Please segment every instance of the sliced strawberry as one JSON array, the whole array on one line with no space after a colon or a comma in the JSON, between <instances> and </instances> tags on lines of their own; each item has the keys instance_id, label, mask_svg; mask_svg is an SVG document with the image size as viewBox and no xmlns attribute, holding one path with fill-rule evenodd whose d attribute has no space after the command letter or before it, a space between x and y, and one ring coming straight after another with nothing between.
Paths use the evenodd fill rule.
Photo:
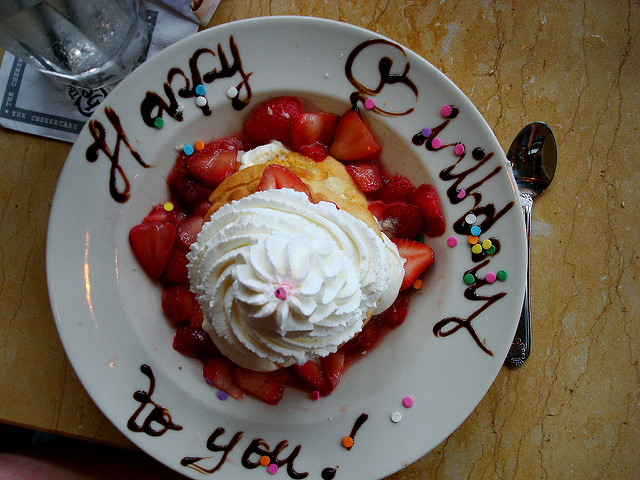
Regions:
<instances>
[{"instance_id":1,"label":"sliced strawberry","mask_svg":"<svg viewBox=\"0 0 640 480\"><path fill-rule=\"evenodd\" d=\"M417 206L421 209L425 223L425 233L429 236L434 237L442 235L446 229L445 224L444 217L438 195L434 187L427 184L422 184L413 191L409 197L409 202Z\"/></svg>"},{"instance_id":2,"label":"sliced strawberry","mask_svg":"<svg viewBox=\"0 0 640 480\"><path fill-rule=\"evenodd\" d=\"M203 316L201 308L194 294L189 290L188 286L180 284L165 286L163 289L161 306L166 315L172 320L179 323L184 322L189 322L191 326L198 327L202 326Z\"/></svg>"},{"instance_id":3,"label":"sliced strawberry","mask_svg":"<svg viewBox=\"0 0 640 480\"><path fill-rule=\"evenodd\" d=\"M382 185L379 163L375 161L370 161L366 162L362 162L350 163L345 167L361 190L365 192L372 192L378 190Z\"/></svg>"},{"instance_id":4,"label":"sliced strawberry","mask_svg":"<svg viewBox=\"0 0 640 480\"><path fill-rule=\"evenodd\" d=\"M322 394L329 391L329 385L323 371L322 367L316 362L312 360L300 365L293 365L291 368L295 377L302 381L304 388L310 391L316 390Z\"/></svg>"},{"instance_id":5,"label":"sliced strawberry","mask_svg":"<svg viewBox=\"0 0 640 480\"><path fill-rule=\"evenodd\" d=\"M407 316L409 304L409 295L405 292L400 292L393 304L386 310L376 316L382 325L391 328L395 328L402 324Z\"/></svg>"},{"instance_id":6,"label":"sliced strawberry","mask_svg":"<svg viewBox=\"0 0 640 480\"><path fill-rule=\"evenodd\" d=\"M271 189L289 188L306 194L311 201L311 194L308 188L301 179L288 169L278 164L271 164L265 168L260 182L258 186L258 191L263 191Z\"/></svg>"},{"instance_id":7,"label":"sliced strawberry","mask_svg":"<svg viewBox=\"0 0 640 480\"><path fill-rule=\"evenodd\" d=\"M195 179L188 171L186 165L186 156L182 155L178 158L167 178L167 183L172 194L179 203L187 207L191 208L196 205L207 201L212 191L212 187L207 187Z\"/></svg>"},{"instance_id":8,"label":"sliced strawberry","mask_svg":"<svg viewBox=\"0 0 640 480\"><path fill-rule=\"evenodd\" d=\"M212 204L208 201L203 201L194 206L193 210L193 214L194 216L198 216L204 218L208 212Z\"/></svg>"},{"instance_id":9,"label":"sliced strawberry","mask_svg":"<svg viewBox=\"0 0 640 480\"><path fill-rule=\"evenodd\" d=\"M185 285L189 285L188 268L187 270L188 261L186 256L188 252L182 248L174 247L170 252L162 278L164 280L168 282L181 284Z\"/></svg>"},{"instance_id":10,"label":"sliced strawberry","mask_svg":"<svg viewBox=\"0 0 640 480\"><path fill-rule=\"evenodd\" d=\"M185 250L189 250L191 244L195 242L197 237L201 230L205 218L197 216L188 216L181 221L177 226L176 247Z\"/></svg>"},{"instance_id":11,"label":"sliced strawberry","mask_svg":"<svg viewBox=\"0 0 640 480\"><path fill-rule=\"evenodd\" d=\"M178 222L178 212L175 210L167 211L162 203L158 205L154 206L147 216L143 220L143 222L175 223L176 225Z\"/></svg>"},{"instance_id":12,"label":"sliced strawberry","mask_svg":"<svg viewBox=\"0 0 640 480\"><path fill-rule=\"evenodd\" d=\"M342 379L345 367L345 356L344 352L338 351L339 352L332 353L325 357L321 358L321 364L329 389L328 394L335 389Z\"/></svg>"},{"instance_id":13,"label":"sliced strawberry","mask_svg":"<svg viewBox=\"0 0 640 480\"><path fill-rule=\"evenodd\" d=\"M174 243L176 235L176 226L172 223L148 222L144 222L133 227L130 231L129 236L129 240L134 253L148 274L155 278L160 277L164 271Z\"/></svg>"},{"instance_id":14,"label":"sliced strawberry","mask_svg":"<svg viewBox=\"0 0 640 480\"><path fill-rule=\"evenodd\" d=\"M384 202L376 200L369 203L368 208L369 210L379 222L384 218L384 214L386 210L387 206Z\"/></svg>"},{"instance_id":15,"label":"sliced strawberry","mask_svg":"<svg viewBox=\"0 0 640 480\"><path fill-rule=\"evenodd\" d=\"M227 177L237 170L237 151L222 151L208 152L205 145L205 149L195 152L189 156L186 163L187 169L193 177L207 187L215 188Z\"/></svg>"},{"instance_id":16,"label":"sliced strawberry","mask_svg":"<svg viewBox=\"0 0 640 480\"><path fill-rule=\"evenodd\" d=\"M290 144L291 148L302 153L301 148L314 146L328 147L332 140L340 117L334 114L323 112L318 112L314 113L304 113L293 119L291 126Z\"/></svg>"},{"instance_id":17,"label":"sliced strawberry","mask_svg":"<svg viewBox=\"0 0 640 480\"><path fill-rule=\"evenodd\" d=\"M381 230L391 237L413 239L423 231L423 217L420 209L414 205L404 202L396 201L387 205L383 212L379 223Z\"/></svg>"},{"instance_id":18,"label":"sliced strawberry","mask_svg":"<svg viewBox=\"0 0 640 480\"><path fill-rule=\"evenodd\" d=\"M327 147L323 145L317 143L312 145L302 146L297 149L298 153L299 153L319 162L325 160L328 155Z\"/></svg>"},{"instance_id":19,"label":"sliced strawberry","mask_svg":"<svg viewBox=\"0 0 640 480\"><path fill-rule=\"evenodd\" d=\"M236 367L235 364L225 357L221 356L208 359L203 362L203 376L208 382L237 400L241 400L246 396L244 391L236 385L233 380L233 373Z\"/></svg>"},{"instance_id":20,"label":"sliced strawberry","mask_svg":"<svg viewBox=\"0 0 640 480\"><path fill-rule=\"evenodd\" d=\"M197 357L214 356L220 354L207 333L201 328L197 328L190 325L182 325L177 328L173 340L173 348L180 353L188 356Z\"/></svg>"},{"instance_id":21,"label":"sliced strawberry","mask_svg":"<svg viewBox=\"0 0 640 480\"><path fill-rule=\"evenodd\" d=\"M429 246L419 242L407 239L397 238L392 240L397 246L400 256L406 261L404 265L404 277L400 289L403 290L411 286L419 277L426 270L434 263L434 255L433 251Z\"/></svg>"},{"instance_id":22,"label":"sliced strawberry","mask_svg":"<svg viewBox=\"0 0 640 480\"><path fill-rule=\"evenodd\" d=\"M302 104L300 98L289 96L283 96L274 98L258 106L249 116L244 123L243 130L248 139L256 145L261 145L269 142L273 140L277 140L288 145L290 144L290 138L292 121L302 113Z\"/></svg>"},{"instance_id":23,"label":"sliced strawberry","mask_svg":"<svg viewBox=\"0 0 640 480\"><path fill-rule=\"evenodd\" d=\"M414 191L414 187L410 180L402 175L398 174L388 180L378 194L377 199L386 203L390 203L396 201L406 201L410 194Z\"/></svg>"},{"instance_id":24,"label":"sliced strawberry","mask_svg":"<svg viewBox=\"0 0 640 480\"><path fill-rule=\"evenodd\" d=\"M233 375L233 380L236 385L257 397L268 404L277 405L284 395L285 383L283 374L278 370L270 372L258 372L237 366L234 370Z\"/></svg>"},{"instance_id":25,"label":"sliced strawberry","mask_svg":"<svg viewBox=\"0 0 640 480\"><path fill-rule=\"evenodd\" d=\"M345 161L372 160L376 158L382 150L368 126L365 122L360 113L354 110L348 110L340 119L336 128L334 139L329 148L329 153L337 159Z\"/></svg>"},{"instance_id":26,"label":"sliced strawberry","mask_svg":"<svg viewBox=\"0 0 640 480\"><path fill-rule=\"evenodd\" d=\"M344 345L341 349L345 354L352 358L367 354L371 350L372 350L383 337L383 328L379 320L375 316L372 317L358 334Z\"/></svg>"}]
</instances>

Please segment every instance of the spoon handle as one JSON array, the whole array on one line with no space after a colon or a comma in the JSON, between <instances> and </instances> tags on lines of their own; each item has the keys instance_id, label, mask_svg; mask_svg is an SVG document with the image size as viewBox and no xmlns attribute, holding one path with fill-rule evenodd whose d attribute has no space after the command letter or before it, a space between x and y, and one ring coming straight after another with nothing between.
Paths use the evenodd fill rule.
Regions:
<instances>
[{"instance_id":1,"label":"spoon handle","mask_svg":"<svg viewBox=\"0 0 640 480\"><path fill-rule=\"evenodd\" d=\"M533 196L525 192L520 192L520 201L524 216L527 241L527 255L526 278L524 299L523 306L513 342L506 357L505 364L511 367L518 367L522 365L529 356L531 349L531 316L529 291L530 239L531 211L533 203Z\"/></svg>"}]
</instances>

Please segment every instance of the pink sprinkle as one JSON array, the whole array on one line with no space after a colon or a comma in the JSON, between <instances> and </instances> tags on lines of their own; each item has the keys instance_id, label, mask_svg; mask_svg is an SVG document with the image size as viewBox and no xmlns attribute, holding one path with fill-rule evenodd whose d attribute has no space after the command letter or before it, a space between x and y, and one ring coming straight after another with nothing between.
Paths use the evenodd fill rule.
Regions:
<instances>
[{"instance_id":1,"label":"pink sprinkle","mask_svg":"<svg viewBox=\"0 0 640 480\"><path fill-rule=\"evenodd\" d=\"M496 274L492 272L490 272L486 274L485 278L486 282L490 284L495 282L497 278Z\"/></svg>"},{"instance_id":2,"label":"pink sprinkle","mask_svg":"<svg viewBox=\"0 0 640 480\"><path fill-rule=\"evenodd\" d=\"M455 247L456 246L458 242L456 238L452 236L450 236L447 240L447 242L448 246L453 247Z\"/></svg>"},{"instance_id":3,"label":"pink sprinkle","mask_svg":"<svg viewBox=\"0 0 640 480\"><path fill-rule=\"evenodd\" d=\"M411 408L412 407L414 403L414 399L410 396L407 396L403 398L402 402L403 406L407 408Z\"/></svg>"},{"instance_id":4,"label":"pink sprinkle","mask_svg":"<svg viewBox=\"0 0 640 480\"><path fill-rule=\"evenodd\" d=\"M366 99L364 103L364 107L369 110L373 109L375 105L375 103L373 99L369 98L367 99Z\"/></svg>"},{"instance_id":5,"label":"pink sprinkle","mask_svg":"<svg viewBox=\"0 0 640 480\"><path fill-rule=\"evenodd\" d=\"M457 194L457 198L460 199L464 198L466 196L466 192L465 189L461 189Z\"/></svg>"},{"instance_id":6,"label":"pink sprinkle","mask_svg":"<svg viewBox=\"0 0 640 480\"><path fill-rule=\"evenodd\" d=\"M268 473L272 474L272 475L277 473L278 469L278 467L275 463L271 463L267 468Z\"/></svg>"},{"instance_id":7,"label":"pink sprinkle","mask_svg":"<svg viewBox=\"0 0 640 480\"><path fill-rule=\"evenodd\" d=\"M275 295L278 299L282 300L286 300L287 299L290 288L288 285L283 284L275 290Z\"/></svg>"},{"instance_id":8,"label":"pink sprinkle","mask_svg":"<svg viewBox=\"0 0 640 480\"><path fill-rule=\"evenodd\" d=\"M313 390L310 394L310 398L315 401L319 399L320 397L320 392L317 390Z\"/></svg>"},{"instance_id":9,"label":"pink sprinkle","mask_svg":"<svg viewBox=\"0 0 640 480\"><path fill-rule=\"evenodd\" d=\"M434 149L438 149L441 148L442 144L442 142L440 139L436 138L434 138L431 143L431 144Z\"/></svg>"},{"instance_id":10,"label":"pink sprinkle","mask_svg":"<svg viewBox=\"0 0 640 480\"><path fill-rule=\"evenodd\" d=\"M459 143L454 146L454 153L457 155L463 155L465 152L465 146L461 143Z\"/></svg>"},{"instance_id":11,"label":"pink sprinkle","mask_svg":"<svg viewBox=\"0 0 640 480\"><path fill-rule=\"evenodd\" d=\"M444 105L441 110L441 113L444 117L448 117L452 113L452 109L450 105Z\"/></svg>"}]
</instances>

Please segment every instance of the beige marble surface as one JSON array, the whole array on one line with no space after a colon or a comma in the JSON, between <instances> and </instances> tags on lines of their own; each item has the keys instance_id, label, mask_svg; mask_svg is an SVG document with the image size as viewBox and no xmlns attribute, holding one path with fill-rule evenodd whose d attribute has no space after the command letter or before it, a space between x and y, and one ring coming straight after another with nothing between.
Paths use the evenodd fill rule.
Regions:
<instances>
[{"instance_id":1,"label":"beige marble surface","mask_svg":"<svg viewBox=\"0 0 640 480\"><path fill-rule=\"evenodd\" d=\"M534 203L531 276L534 346L530 359L518 370L503 368L485 398L455 433L422 459L389 478L393 480L514 478L521 479L640 479L640 310L638 290L639 161L640 61L640 4L636 1L589 0L580 2L443 0L435 1L390 1L223 0L209 26L247 17L287 14L311 15L341 20L379 32L416 51L451 78L477 106L506 150L516 132L526 123L539 119L551 125L558 141L559 163L553 186ZM57 179L70 146L1 129L0 224L0 421L118 445L130 445L98 411L79 383L61 347L49 307L45 275L44 254L48 214Z\"/></svg>"}]
</instances>

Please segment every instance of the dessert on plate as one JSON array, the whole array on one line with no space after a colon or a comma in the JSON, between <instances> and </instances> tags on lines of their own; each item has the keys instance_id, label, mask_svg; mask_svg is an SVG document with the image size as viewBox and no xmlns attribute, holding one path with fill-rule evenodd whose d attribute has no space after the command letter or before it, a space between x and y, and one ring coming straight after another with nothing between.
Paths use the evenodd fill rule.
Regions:
<instances>
[{"instance_id":1,"label":"dessert on plate","mask_svg":"<svg viewBox=\"0 0 640 480\"><path fill-rule=\"evenodd\" d=\"M239 400L248 393L272 405L280 401L287 385L308 390L314 399L330 394L341 380L345 367L370 351L388 330L400 326L408 311L411 293L422 288L420 277L434 262L433 251L424 242L425 236L438 236L444 232L444 221L436 192L429 184L415 187L407 177L389 174L379 160L381 148L361 112L354 107L340 116L332 113L305 111L299 97L270 98L249 114L239 135L184 147L167 179L172 199L154 207L141 223L131 229L129 238L133 251L148 274L162 282L162 310L177 327L172 346L180 353L200 359L205 379L221 391Z\"/></svg>"}]
</instances>

